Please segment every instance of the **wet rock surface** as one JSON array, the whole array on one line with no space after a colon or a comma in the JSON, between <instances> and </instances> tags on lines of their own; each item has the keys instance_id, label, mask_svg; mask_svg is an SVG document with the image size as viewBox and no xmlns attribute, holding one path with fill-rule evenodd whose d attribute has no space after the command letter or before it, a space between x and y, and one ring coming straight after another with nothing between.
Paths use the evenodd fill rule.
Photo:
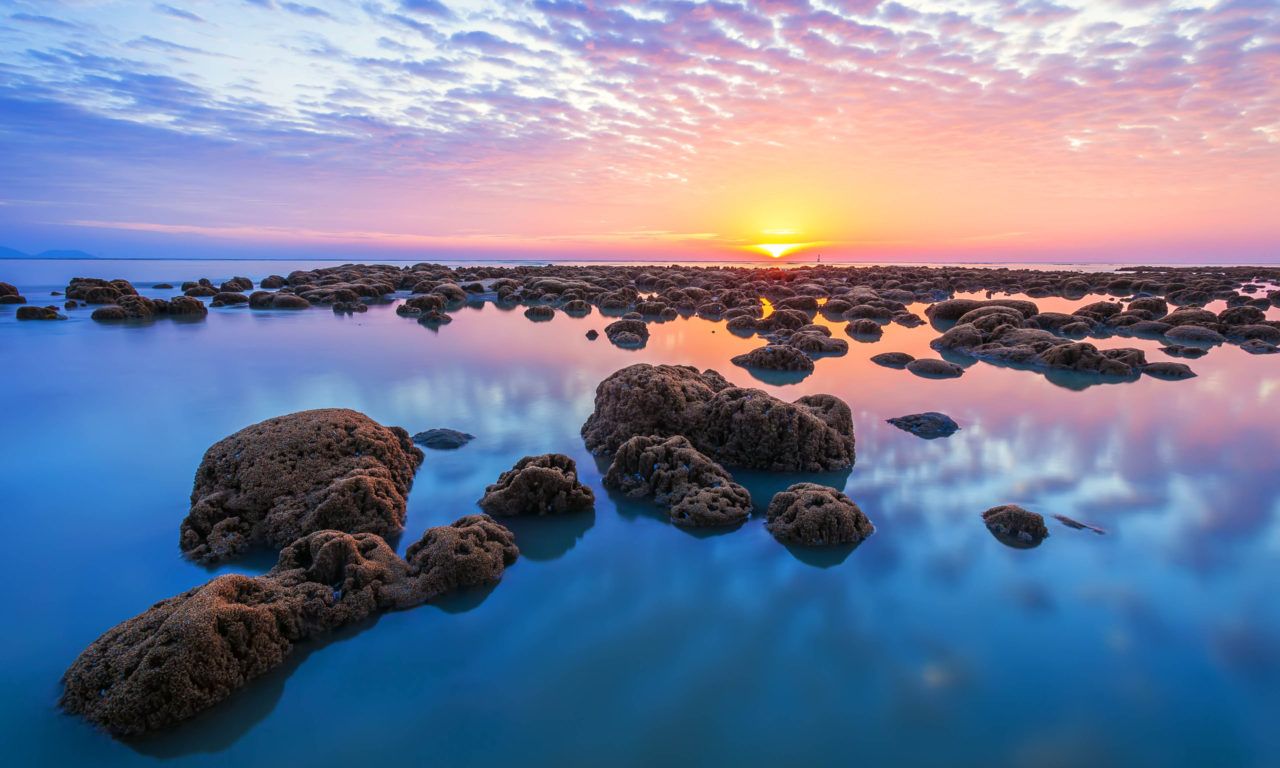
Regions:
<instances>
[{"instance_id":1,"label":"wet rock surface","mask_svg":"<svg viewBox=\"0 0 1280 768\"><path fill-rule=\"evenodd\" d=\"M114 736L133 736L173 726L213 706L284 661L299 643L384 611L412 608L456 589L496 583L519 555L512 534L487 516L474 515L428 531L401 558L376 534L318 530L283 547L276 566L262 576L222 575L194 589L157 603L145 612L110 629L87 647L64 674L60 707L85 718Z\"/></svg>"},{"instance_id":2,"label":"wet rock surface","mask_svg":"<svg viewBox=\"0 0 1280 768\"><path fill-rule=\"evenodd\" d=\"M478 504L486 513L497 516L540 515L585 512L594 509L594 492L579 481L576 464L573 459L561 453L522 457L510 470L503 472L495 483L488 486Z\"/></svg>"},{"instance_id":3,"label":"wet rock surface","mask_svg":"<svg viewBox=\"0 0 1280 768\"><path fill-rule=\"evenodd\" d=\"M848 467L854 463L854 440L851 411L844 402L830 395L809 395L788 404L760 390L733 387L719 373L682 366L638 364L615 372L597 387L595 407L581 431L587 446L593 453L612 453L633 436L685 436L698 450L723 465L778 471L823 471Z\"/></svg>"},{"instance_id":4,"label":"wet rock surface","mask_svg":"<svg viewBox=\"0 0 1280 768\"><path fill-rule=\"evenodd\" d=\"M684 437L635 436L619 447L603 480L605 486L636 498L652 496L657 503L666 507L673 524L687 527L719 527L739 525L751 515L751 498L746 489L734 482L732 476L719 465L701 453Z\"/></svg>"},{"instance_id":5,"label":"wet rock surface","mask_svg":"<svg viewBox=\"0 0 1280 768\"><path fill-rule=\"evenodd\" d=\"M905 365L905 369L918 376L929 378L955 378L963 375L965 369L957 364L938 359L925 358L912 360Z\"/></svg>"},{"instance_id":6,"label":"wet rock surface","mask_svg":"<svg viewBox=\"0 0 1280 768\"><path fill-rule=\"evenodd\" d=\"M776 539L783 542L808 546L829 546L860 543L874 532L874 526L857 505L843 493L828 486L811 483L797 483L775 495L768 507L766 526Z\"/></svg>"},{"instance_id":7,"label":"wet rock surface","mask_svg":"<svg viewBox=\"0 0 1280 768\"><path fill-rule=\"evenodd\" d=\"M315 530L334 529L354 533L374 533L384 537L398 534L404 526L406 496L423 455L401 427L384 427L354 410L324 409L296 413L259 422L218 442L207 451L195 475L190 512L180 527L180 547L190 559L209 564L235 557L256 546L280 547Z\"/></svg>"}]
</instances>

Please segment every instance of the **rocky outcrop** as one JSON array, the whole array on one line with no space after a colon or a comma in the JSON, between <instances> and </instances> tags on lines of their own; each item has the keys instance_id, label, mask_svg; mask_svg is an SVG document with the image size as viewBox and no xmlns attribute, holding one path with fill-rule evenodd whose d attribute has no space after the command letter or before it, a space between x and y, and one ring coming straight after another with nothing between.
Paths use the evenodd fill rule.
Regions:
<instances>
[{"instance_id":1,"label":"rocky outcrop","mask_svg":"<svg viewBox=\"0 0 1280 768\"><path fill-rule=\"evenodd\" d=\"M1049 534L1042 515L1031 512L1019 506L1010 504L990 508L982 514L983 521L994 536L1003 543L1016 548L1029 548L1038 546Z\"/></svg>"},{"instance_id":2,"label":"rocky outcrop","mask_svg":"<svg viewBox=\"0 0 1280 768\"><path fill-rule=\"evenodd\" d=\"M666 507L672 523L686 527L721 527L741 524L751 515L751 498L746 489L734 482L732 477L723 468L701 453L683 436L660 437L654 436L635 436L620 446L604 478L604 485L636 498L652 496L657 503Z\"/></svg>"},{"instance_id":3,"label":"rocky outcrop","mask_svg":"<svg viewBox=\"0 0 1280 768\"><path fill-rule=\"evenodd\" d=\"M321 409L272 418L246 428L216 443L206 452L195 477L189 514L180 527L180 548L190 559L205 563L220 562L263 544L277 549L310 532L327 529L392 536L403 530L407 494L423 455L401 427L384 427L363 414L345 409Z\"/></svg>"},{"instance_id":4,"label":"rocky outcrop","mask_svg":"<svg viewBox=\"0 0 1280 768\"><path fill-rule=\"evenodd\" d=\"M581 430L588 449L595 453L612 453L629 438L639 435L684 436L702 453L724 465L779 471L826 471L852 466L855 457L852 418L848 405L830 395L809 395L789 404L759 390L734 387L715 371L700 372L687 366L637 364L613 373L597 387L594 410Z\"/></svg>"},{"instance_id":5,"label":"rocky outcrop","mask_svg":"<svg viewBox=\"0 0 1280 768\"><path fill-rule=\"evenodd\" d=\"M594 493L578 480L576 464L573 459L562 454L546 454L537 456L527 456L519 460L512 469L502 473L496 483L489 485L478 504L488 514L498 516L561 514L591 511L594 507Z\"/></svg>"},{"instance_id":6,"label":"rocky outcrop","mask_svg":"<svg viewBox=\"0 0 1280 768\"><path fill-rule=\"evenodd\" d=\"M321 530L292 542L281 551L277 565L263 576L223 575L189 591L163 601L102 634L75 661L63 676L62 709L81 716L115 736L137 735L173 726L211 707L281 663L299 643L384 611L411 608L459 588L496 583L519 554L511 533L488 517L476 515L430 530L401 558L375 534Z\"/></svg>"},{"instance_id":7,"label":"rocky outcrop","mask_svg":"<svg viewBox=\"0 0 1280 768\"><path fill-rule=\"evenodd\" d=\"M778 541L809 546L829 546L860 543L874 532L874 526L857 505L843 493L827 486L811 483L797 483L775 495L767 510L767 528Z\"/></svg>"}]
</instances>

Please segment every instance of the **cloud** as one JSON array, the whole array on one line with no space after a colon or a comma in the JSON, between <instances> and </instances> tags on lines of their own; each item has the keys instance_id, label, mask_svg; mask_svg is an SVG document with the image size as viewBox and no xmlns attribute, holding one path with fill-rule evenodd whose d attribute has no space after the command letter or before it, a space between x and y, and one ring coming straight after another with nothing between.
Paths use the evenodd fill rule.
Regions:
<instances>
[{"instance_id":1,"label":"cloud","mask_svg":"<svg viewBox=\"0 0 1280 768\"><path fill-rule=\"evenodd\" d=\"M298 225L315 214L289 198L293 186L368 187L374 226L351 222L351 232L490 226L500 210L504 228L538 230L549 211L586 211L600 231L739 229L791 207L833 231L823 237L878 244L908 241L922 219L958 243L979 233L1019 232L1019 247L1039 247L1073 231L1068 219L1137 234L1171 216L1170 195L1190 214L1163 227L1200 226L1261 236L1276 230L1257 213L1280 173L1280 97L1272 76L1280 62L1280 9L1272 2L1233 0L1204 8L1180 9L1161 3L1086 3L1079 0L971 0L957 5L900 1L684 0L538 0L517 4L483 0L454 8L433 0L244 0L266 11L244 25L244 5L203 4L199 14L159 2L145 14L108 17L98 3L51 4L48 16L10 14L0 64L13 99L65 110L83 129L40 137L43 155L82 163L100 177L127 179L136 192L129 202L103 199L76 220L110 221L112 208L169 206L165 185L132 175L124 144L163 135L204 144L200 157L255 157L244 171L275 174L283 199L250 194L226 180L227 208L251 219L268 209ZM0 116L0 140L9 156L20 142L14 124L36 113ZM96 152L80 138L104 127L121 140L111 154ZM723 209L714 222L692 221L690 211ZM192 171L184 160L157 155L154 164Z\"/></svg>"},{"instance_id":2,"label":"cloud","mask_svg":"<svg viewBox=\"0 0 1280 768\"><path fill-rule=\"evenodd\" d=\"M152 7L156 12L162 14L192 22L203 23L204 19L200 16L188 10L161 3L157 3Z\"/></svg>"}]
</instances>

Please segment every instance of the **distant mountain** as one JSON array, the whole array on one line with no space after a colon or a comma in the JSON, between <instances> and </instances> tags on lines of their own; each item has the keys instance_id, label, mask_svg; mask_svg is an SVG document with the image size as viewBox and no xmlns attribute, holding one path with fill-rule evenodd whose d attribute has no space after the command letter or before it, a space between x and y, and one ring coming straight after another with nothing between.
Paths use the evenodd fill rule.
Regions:
<instances>
[{"instance_id":1,"label":"distant mountain","mask_svg":"<svg viewBox=\"0 0 1280 768\"><path fill-rule=\"evenodd\" d=\"M97 259L95 255L79 250L50 250L31 255L18 250L0 246L0 259L38 259L61 260L86 259Z\"/></svg>"},{"instance_id":2,"label":"distant mountain","mask_svg":"<svg viewBox=\"0 0 1280 768\"><path fill-rule=\"evenodd\" d=\"M37 254L30 258L41 259L97 259L95 255L79 250L48 250Z\"/></svg>"}]
</instances>

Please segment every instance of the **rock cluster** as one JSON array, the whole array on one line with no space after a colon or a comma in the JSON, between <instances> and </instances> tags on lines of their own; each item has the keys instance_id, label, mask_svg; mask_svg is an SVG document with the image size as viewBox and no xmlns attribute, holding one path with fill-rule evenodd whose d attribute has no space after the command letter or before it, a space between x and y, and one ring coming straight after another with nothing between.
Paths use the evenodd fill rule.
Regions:
<instances>
[{"instance_id":1,"label":"rock cluster","mask_svg":"<svg viewBox=\"0 0 1280 768\"><path fill-rule=\"evenodd\" d=\"M220 562L263 544L277 549L313 531L329 529L390 536L403 530L407 494L424 453L413 445L405 429L383 426L362 414L347 409L321 409L272 418L246 428L216 443L207 451L195 475L190 511L180 528L180 548L191 559L206 563Z\"/></svg>"},{"instance_id":2,"label":"rock cluster","mask_svg":"<svg viewBox=\"0 0 1280 768\"><path fill-rule=\"evenodd\" d=\"M211 707L282 662L299 643L384 611L410 608L460 588L496 583L519 554L512 534L490 518L477 514L429 531L400 558L377 534L316 530L284 547L274 568L262 576L223 575L189 591L157 603L143 613L112 628L87 647L64 674L60 705L116 736L136 735L175 725Z\"/></svg>"},{"instance_id":3,"label":"rock cluster","mask_svg":"<svg viewBox=\"0 0 1280 768\"><path fill-rule=\"evenodd\" d=\"M637 364L617 371L597 386L594 410L581 430L588 449L595 453L612 453L634 436L685 436L698 451L724 465L778 471L823 471L846 468L854 463L855 447L851 412L844 402L830 395L809 395L788 404L760 390L734 387L715 371L703 371L687 366Z\"/></svg>"},{"instance_id":4,"label":"rock cluster","mask_svg":"<svg viewBox=\"0 0 1280 768\"><path fill-rule=\"evenodd\" d=\"M635 498L651 497L666 508L673 524L687 527L719 527L739 525L751 515L751 498L746 489L734 482L732 476L719 465L701 453L685 437L634 436L619 447L603 480L604 485Z\"/></svg>"}]
</instances>

